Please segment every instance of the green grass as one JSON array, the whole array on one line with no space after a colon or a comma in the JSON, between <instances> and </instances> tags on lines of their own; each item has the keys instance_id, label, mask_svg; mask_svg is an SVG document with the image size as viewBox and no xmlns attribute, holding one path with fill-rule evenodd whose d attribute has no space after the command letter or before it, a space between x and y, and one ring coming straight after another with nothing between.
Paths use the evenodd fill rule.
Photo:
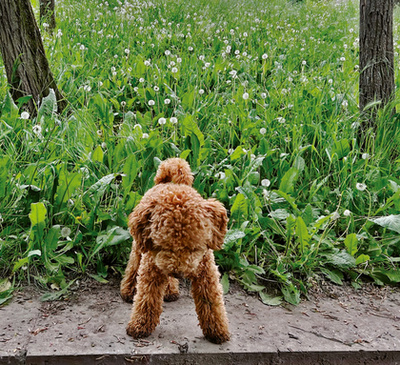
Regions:
<instances>
[{"instance_id":1,"label":"green grass","mask_svg":"<svg viewBox=\"0 0 400 365\"><path fill-rule=\"evenodd\" d=\"M222 283L227 290L229 277L238 280L250 291L258 291L265 303L276 304L282 299L267 296L265 289L272 282L279 286L286 301L296 304L312 283L327 278L338 284L349 280L356 288L366 279L379 284L399 282L400 171L398 117L384 111L379 115L377 132L367 131L361 141L357 138L362 124L358 111L358 2L312 1L296 2L276 0L230 1L179 0L131 1L64 0L57 2L58 31L51 37L42 29L47 56L59 87L68 99L70 112L61 116L54 112L55 98L51 94L39 108L38 117L23 119L18 108L7 95L6 78L0 78L0 169L0 277L16 280L34 280L48 286L67 288L72 276L88 274L103 282L110 273L123 270L131 246L127 229L127 216L149 188L160 160L180 155L189 161L195 173L195 188L205 197L214 196L224 203L230 214L229 230L224 249L215 255L224 273Z\"/></svg>"}]
</instances>

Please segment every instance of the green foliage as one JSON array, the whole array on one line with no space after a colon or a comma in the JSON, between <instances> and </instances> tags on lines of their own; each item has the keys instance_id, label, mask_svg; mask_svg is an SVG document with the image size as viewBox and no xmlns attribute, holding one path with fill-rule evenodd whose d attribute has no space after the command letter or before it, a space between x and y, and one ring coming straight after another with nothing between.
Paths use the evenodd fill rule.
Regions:
<instances>
[{"instance_id":1,"label":"green foliage","mask_svg":"<svg viewBox=\"0 0 400 365\"><path fill-rule=\"evenodd\" d=\"M213 196L223 202L229 212L230 222L223 250L216 252L217 262L224 272L222 282L225 291L229 290L229 278L235 278L249 291L257 292L264 303L277 306L283 300L296 305L315 279L326 278L338 284L350 280L356 287L363 280L372 280L379 285L399 283L400 181L399 114L392 115L384 109L378 117L376 131L366 131L360 141L360 129L363 123L357 109L358 51L357 36L358 12L356 2L224 1L215 2L174 0L147 2L88 1L75 2L68 0L57 4L59 30L52 36L42 31L48 57L59 86L70 103L69 113L59 116L53 91L38 106L38 115L34 119L22 112L24 99L15 104L7 91L6 78L0 80L0 276L34 279L47 287L60 289L56 294L44 296L45 301L66 293L74 275L86 274L104 282L109 272L122 271L128 257L131 239L127 229L127 216L152 185L157 165L166 157L179 156L189 161L195 174L194 187L205 197ZM282 294L275 297L266 293L266 282L278 284ZM9 288L0 292L0 304L12 294Z\"/></svg>"}]
</instances>

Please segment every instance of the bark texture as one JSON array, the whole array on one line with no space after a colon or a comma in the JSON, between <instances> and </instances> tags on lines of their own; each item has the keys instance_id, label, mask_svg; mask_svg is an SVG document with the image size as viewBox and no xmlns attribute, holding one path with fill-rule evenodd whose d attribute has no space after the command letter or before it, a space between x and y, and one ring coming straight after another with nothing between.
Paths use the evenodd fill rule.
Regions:
<instances>
[{"instance_id":1,"label":"bark texture","mask_svg":"<svg viewBox=\"0 0 400 365\"><path fill-rule=\"evenodd\" d=\"M0 0L0 49L10 87L10 91L14 100L32 94L32 98L27 105L27 109L35 116L37 104L48 94L51 87L56 94L59 113L68 105L59 91L52 75L46 56L40 33L34 15L31 5L30 0Z\"/></svg>"},{"instance_id":2,"label":"bark texture","mask_svg":"<svg viewBox=\"0 0 400 365\"><path fill-rule=\"evenodd\" d=\"M360 111L363 112L366 105L374 101L382 101L381 108L394 96L394 60L393 37L393 14L394 0L360 0L360 76L359 87L360 99L359 101Z\"/></svg>"},{"instance_id":3,"label":"bark texture","mask_svg":"<svg viewBox=\"0 0 400 365\"><path fill-rule=\"evenodd\" d=\"M55 11L55 0L40 0L40 20L41 24L46 23L48 24L48 29L50 33L54 33L53 32L56 26Z\"/></svg>"}]
</instances>

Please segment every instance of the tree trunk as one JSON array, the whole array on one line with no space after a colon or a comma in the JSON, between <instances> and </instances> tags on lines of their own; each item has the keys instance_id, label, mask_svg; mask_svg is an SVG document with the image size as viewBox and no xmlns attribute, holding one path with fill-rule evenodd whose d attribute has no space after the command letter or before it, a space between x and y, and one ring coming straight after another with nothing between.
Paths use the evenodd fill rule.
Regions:
<instances>
[{"instance_id":1,"label":"tree trunk","mask_svg":"<svg viewBox=\"0 0 400 365\"><path fill-rule=\"evenodd\" d=\"M55 13L55 0L40 0L40 20L41 24L48 24L48 29L51 34L52 34L56 26Z\"/></svg>"},{"instance_id":2,"label":"tree trunk","mask_svg":"<svg viewBox=\"0 0 400 365\"><path fill-rule=\"evenodd\" d=\"M360 70L359 93L359 100L360 112L363 112L366 106L370 103L376 101L381 101L379 107L383 107L391 100L394 95L394 59L393 36L393 14L394 0L360 0L360 52L359 56ZM371 119L369 127L373 127ZM373 110L370 111L374 114Z\"/></svg>"},{"instance_id":3,"label":"tree trunk","mask_svg":"<svg viewBox=\"0 0 400 365\"><path fill-rule=\"evenodd\" d=\"M26 107L31 114L35 115L37 105L43 98L49 94L49 88L53 89L57 97L58 111L61 112L67 105L66 101L59 91L55 82L48 63L41 37L34 15L31 5L30 0L0 0L0 49L8 80L12 97L16 102L19 98L31 95L32 97Z\"/></svg>"}]
</instances>

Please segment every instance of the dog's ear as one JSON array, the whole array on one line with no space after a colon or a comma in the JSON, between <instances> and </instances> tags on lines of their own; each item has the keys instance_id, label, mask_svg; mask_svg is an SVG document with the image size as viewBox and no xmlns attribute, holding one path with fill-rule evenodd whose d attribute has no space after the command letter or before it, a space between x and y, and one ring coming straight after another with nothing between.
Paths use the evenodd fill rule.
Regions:
<instances>
[{"instance_id":1,"label":"dog's ear","mask_svg":"<svg viewBox=\"0 0 400 365\"><path fill-rule=\"evenodd\" d=\"M147 205L139 203L134 210L129 216L128 224L129 230L133 238L135 239L139 252L144 253L152 249L153 244L150 235L150 230L151 208Z\"/></svg>"},{"instance_id":2,"label":"dog's ear","mask_svg":"<svg viewBox=\"0 0 400 365\"><path fill-rule=\"evenodd\" d=\"M207 214L210 218L212 225L212 241L207 243L209 248L213 250L220 250L222 247L224 242L224 238L227 231L227 227L228 219L226 210L222 203L212 198L205 201L204 204Z\"/></svg>"}]
</instances>

